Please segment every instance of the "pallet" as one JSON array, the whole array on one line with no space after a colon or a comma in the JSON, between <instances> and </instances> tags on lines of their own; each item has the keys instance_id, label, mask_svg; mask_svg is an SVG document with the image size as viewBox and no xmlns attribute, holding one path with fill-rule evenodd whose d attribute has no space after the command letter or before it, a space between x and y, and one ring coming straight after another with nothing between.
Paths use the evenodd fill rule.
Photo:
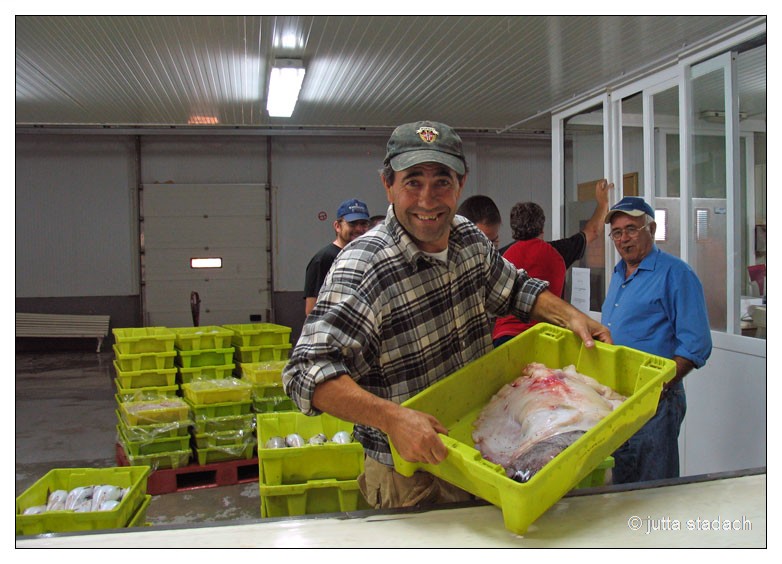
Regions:
<instances>
[{"instance_id":1,"label":"pallet","mask_svg":"<svg viewBox=\"0 0 782 564\"><path fill-rule=\"evenodd\" d=\"M244 483L259 482L259 468L258 457L249 459L233 460L203 465L193 464L180 468L155 470L149 475L147 483L147 495L157 495L198 489L219 487ZM120 444L116 444L116 459L118 466L129 466L129 462L123 448Z\"/></svg>"}]
</instances>

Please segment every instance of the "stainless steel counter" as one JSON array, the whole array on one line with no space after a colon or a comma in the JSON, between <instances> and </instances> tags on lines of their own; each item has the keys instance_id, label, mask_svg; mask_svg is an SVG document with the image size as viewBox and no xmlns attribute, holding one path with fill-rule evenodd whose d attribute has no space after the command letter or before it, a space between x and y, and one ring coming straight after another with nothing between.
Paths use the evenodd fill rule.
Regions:
<instances>
[{"instance_id":1,"label":"stainless steel counter","mask_svg":"<svg viewBox=\"0 0 782 564\"><path fill-rule=\"evenodd\" d=\"M146 528L20 538L16 542L17 548L55 547L70 548L209 548L220 547L243 548L447 548L470 547L505 548L574 547L765 547L767 542L766 517L766 472L762 469L748 472L685 478L641 486L597 488L563 498L535 522L523 536L514 535L504 527L501 509L479 502L429 510L360 511L355 513L262 520L232 524L198 527Z\"/></svg>"}]
</instances>

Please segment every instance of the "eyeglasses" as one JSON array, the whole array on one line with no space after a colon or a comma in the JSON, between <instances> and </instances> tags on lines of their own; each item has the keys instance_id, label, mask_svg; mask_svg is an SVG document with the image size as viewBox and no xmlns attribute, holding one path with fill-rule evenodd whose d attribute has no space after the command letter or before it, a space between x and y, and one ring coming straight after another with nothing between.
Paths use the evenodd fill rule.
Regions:
<instances>
[{"instance_id":1,"label":"eyeglasses","mask_svg":"<svg viewBox=\"0 0 782 564\"><path fill-rule=\"evenodd\" d=\"M619 228L611 230L609 234L612 240L618 241L624 236L622 235L626 233L629 238L632 239L637 238L640 232L641 231L648 228L649 224L646 224L640 228L635 226L629 226L623 229Z\"/></svg>"}]
</instances>

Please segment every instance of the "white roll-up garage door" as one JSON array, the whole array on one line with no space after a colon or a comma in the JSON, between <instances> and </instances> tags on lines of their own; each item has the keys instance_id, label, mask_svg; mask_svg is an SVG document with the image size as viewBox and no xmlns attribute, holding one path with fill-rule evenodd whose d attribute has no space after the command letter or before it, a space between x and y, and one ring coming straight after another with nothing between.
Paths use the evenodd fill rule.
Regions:
<instances>
[{"instance_id":1,"label":"white roll-up garage door","mask_svg":"<svg viewBox=\"0 0 782 564\"><path fill-rule=\"evenodd\" d=\"M142 273L145 319L146 326L188 327L194 325L192 302L195 295L200 299L197 318L199 326L246 323L260 319L266 322L270 306L267 195L266 184L144 184L142 192Z\"/></svg>"}]
</instances>

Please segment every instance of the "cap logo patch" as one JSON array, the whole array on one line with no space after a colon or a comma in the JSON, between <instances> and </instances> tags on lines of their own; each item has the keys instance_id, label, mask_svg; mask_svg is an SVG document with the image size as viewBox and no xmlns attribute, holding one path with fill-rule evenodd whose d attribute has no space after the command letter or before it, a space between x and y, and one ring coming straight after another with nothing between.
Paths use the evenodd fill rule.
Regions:
<instances>
[{"instance_id":1,"label":"cap logo patch","mask_svg":"<svg viewBox=\"0 0 782 564\"><path fill-rule=\"evenodd\" d=\"M427 143L432 143L436 140L440 133L433 127L423 126L416 130L416 134L421 138L421 140Z\"/></svg>"}]
</instances>

